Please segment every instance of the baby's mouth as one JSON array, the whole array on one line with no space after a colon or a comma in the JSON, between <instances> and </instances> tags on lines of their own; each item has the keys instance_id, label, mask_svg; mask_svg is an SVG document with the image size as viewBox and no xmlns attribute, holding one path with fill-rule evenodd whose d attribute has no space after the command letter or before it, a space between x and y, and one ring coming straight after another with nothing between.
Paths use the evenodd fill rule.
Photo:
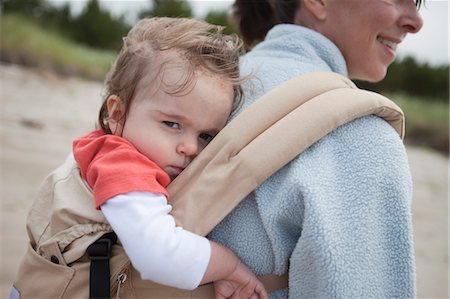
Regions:
<instances>
[{"instance_id":1,"label":"baby's mouth","mask_svg":"<svg viewBox=\"0 0 450 299\"><path fill-rule=\"evenodd\" d=\"M170 166L170 172L173 177L175 177L179 175L184 169L184 167L172 166Z\"/></svg>"}]
</instances>

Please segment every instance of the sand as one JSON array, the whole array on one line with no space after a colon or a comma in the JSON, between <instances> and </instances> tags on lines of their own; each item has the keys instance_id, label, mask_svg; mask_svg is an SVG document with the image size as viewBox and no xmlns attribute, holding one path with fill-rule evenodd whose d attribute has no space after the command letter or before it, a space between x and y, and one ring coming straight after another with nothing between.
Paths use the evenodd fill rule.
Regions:
<instances>
[{"instance_id":1,"label":"sand","mask_svg":"<svg viewBox=\"0 0 450 299\"><path fill-rule=\"evenodd\" d=\"M64 160L71 149L72 139L93 128L101 100L102 84L77 78L64 78L47 71L28 69L12 65L0 65L0 135L0 190L1 194L0 221L1 236L0 255L0 298L6 298L8 294L21 258L25 251L26 238L25 221L33 196L44 177ZM407 147L414 183L413 214L417 272L418 298L448 298L448 176L448 157L433 151L414 147Z\"/></svg>"}]
</instances>

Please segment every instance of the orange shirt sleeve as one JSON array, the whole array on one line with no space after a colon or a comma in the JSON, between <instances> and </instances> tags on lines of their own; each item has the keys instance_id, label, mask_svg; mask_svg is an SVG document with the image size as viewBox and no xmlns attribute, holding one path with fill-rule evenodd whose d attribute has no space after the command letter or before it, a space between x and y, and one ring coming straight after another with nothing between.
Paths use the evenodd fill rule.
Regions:
<instances>
[{"instance_id":1,"label":"orange shirt sleeve","mask_svg":"<svg viewBox=\"0 0 450 299\"><path fill-rule=\"evenodd\" d=\"M74 156L80 168L81 174L93 191L95 206L98 210L101 205L109 199L118 195L135 191L160 193L169 198L166 188L170 181L169 176L159 167L152 161L138 151L131 143L120 137L112 135L103 135L98 130L74 141ZM92 139L92 134L102 135L93 137Z\"/></svg>"}]
</instances>

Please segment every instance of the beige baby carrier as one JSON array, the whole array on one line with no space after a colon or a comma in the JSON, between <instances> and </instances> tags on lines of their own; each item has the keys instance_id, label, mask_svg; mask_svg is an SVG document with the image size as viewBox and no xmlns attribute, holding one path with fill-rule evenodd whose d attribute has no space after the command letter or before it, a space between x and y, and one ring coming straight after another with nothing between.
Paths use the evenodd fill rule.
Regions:
<instances>
[{"instance_id":1,"label":"beige baby carrier","mask_svg":"<svg viewBox=\"0 0 450 299\"><path fill-rule=\"evenodd\" d=\"M351 81L337 74L320 72L306 75L294 79L269 92L231 121L190 165L169 187L174 216L178 224L186 229L205 236L249 193L280 168L308 147L339 126L361 116L375 114L389 122L403 139L404 132L404 120L402 111L392 102L378 94L357 89ZM92 192L80 176L78 166L70 161L54 171L41 186L40 193L33 205L27 220L27 226L30 242L14 284L14 297L19 298L109 298L117 295L121 298L209 298L214 296L212 284L201 286L193 291L180 290L141 280L140 275L132 266L102 213L94 209ZM269 292L287 287L287 276L268 275L261 278Z\"/></svg>"}]
</instances>

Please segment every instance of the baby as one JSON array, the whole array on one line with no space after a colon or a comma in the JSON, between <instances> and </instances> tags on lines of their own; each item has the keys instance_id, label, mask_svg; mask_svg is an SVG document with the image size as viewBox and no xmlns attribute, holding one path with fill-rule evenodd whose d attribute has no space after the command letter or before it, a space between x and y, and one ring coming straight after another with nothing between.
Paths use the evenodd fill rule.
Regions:
<instances>
[{"instance_id":1,"label":"baby","mask_svg":"<svg viewBox=\"0 0 450 299\"><path fill-rule=\"evenodd\" d=\"M153 18L139 21L124 40L124 45L106 80L106 95L99 114L99 128L74 141L73 153L83 178L93 191L95 207L101 210L120 240L132 264L140 273L142 278L166 285L184 289L193 289L202 284L214 281L216 296L260 297L268 298L264 288L253 273L227 248L176 226L171 214L170 196L166 190L167 185L182 171L225 125L230 114L241 102L241 92L239 70L240 40L236 37L223 35L220 27L193 19Z\"/></svg>"}]
</instances>

